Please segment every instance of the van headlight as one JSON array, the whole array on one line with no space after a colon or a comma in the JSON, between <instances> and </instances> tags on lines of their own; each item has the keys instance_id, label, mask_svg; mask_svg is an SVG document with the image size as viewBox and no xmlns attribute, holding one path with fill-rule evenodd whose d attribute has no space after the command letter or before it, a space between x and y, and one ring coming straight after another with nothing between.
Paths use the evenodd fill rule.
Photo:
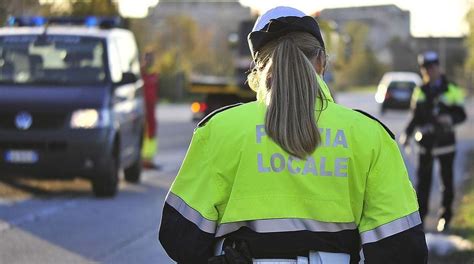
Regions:
<instances>
[{"instance_id":1,"label":"van headlight","mask_svg":"<svg viewBox=\"0 0 474 264\"><path fill-rule=\"evenodd\" d=\"M89 109L80 109L82 110L77 110L72 113L71 120L70 124L71 128L80 129L90 129L108 126L110 122L110 115L109 111L105 110Z\"/></svg>"}]
</instances>

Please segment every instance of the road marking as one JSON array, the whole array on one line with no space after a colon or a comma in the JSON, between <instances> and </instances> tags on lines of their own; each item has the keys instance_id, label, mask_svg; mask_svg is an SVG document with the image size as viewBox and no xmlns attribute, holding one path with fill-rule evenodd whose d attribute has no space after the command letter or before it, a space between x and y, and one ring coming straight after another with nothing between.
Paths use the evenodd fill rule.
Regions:
<instances>
[{"instance_id":1,"label":"road marking","mask_svg":"<svg viewBox=\"0 0 474 264\"><path fill-rule=\"evenodd\" d=\"M19 201L17 200L13 200L0 198L0 206L11 206L17 202ZM26 200L26 198L22 200L20 201Z\"/></svg>"},{"instance_id":2,"label":"road marking","mask_svg":"<svg viewBox=\"0 0 474 264\"><path fill-rule=\"evenodd\" d=\"M78 200L71 200L73 201L68 201L59 205L55 206L48 207L38 211L23 216L13 220L7 221L0 220L0 233L4 232L17 226L20 226L30 222L35 222L50 216L58 213L66 209L72 208L78 205Z\"/></svg>"}]
</instances>

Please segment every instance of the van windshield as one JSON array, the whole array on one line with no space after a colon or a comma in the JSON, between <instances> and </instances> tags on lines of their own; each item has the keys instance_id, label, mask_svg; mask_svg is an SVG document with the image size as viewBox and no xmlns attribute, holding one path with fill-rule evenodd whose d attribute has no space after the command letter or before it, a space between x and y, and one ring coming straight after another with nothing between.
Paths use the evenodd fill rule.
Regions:
<instances>
[{"instance_id":1,"label":"van windshield","mask_svg":"<svg viewBox=\"0 0 474 264\"><path fill-rule=\"evenodd\" d=\"M0 36L0 84L6 84L73 85L96 84L106 82L105 51L103 40L98 38L66 35L12 35L10 36Z\"/></svg>"},{"instance_id":2,"label":"van windshield","mask_svg":"<svg viewBox=\"0 0 474 264\"><path fill-rule=\"evenodd\" d=\"M391 81L388 88L390 91L391 89L398 90L412 90L414 89L416 85L414 82L408 81Z\"/></svg>"}]
</instances>

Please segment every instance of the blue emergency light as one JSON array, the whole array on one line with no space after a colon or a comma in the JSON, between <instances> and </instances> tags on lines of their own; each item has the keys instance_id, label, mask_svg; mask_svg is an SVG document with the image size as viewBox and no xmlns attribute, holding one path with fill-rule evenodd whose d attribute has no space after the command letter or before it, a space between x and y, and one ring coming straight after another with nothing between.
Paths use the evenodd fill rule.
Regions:
<instances>
[{"instance_id":1,"label":"blue emergency light","mask_svg":"<svg viewBox=\"0 0 474 264\"><path fill-rule=\"evenodd\" d=\"M45 17L37 16L33 16L29 17L25 16L18 17L10 16L7 20L7 24L10 26L44 26L46 23L46 19Z\"/></svg>"},{"instance_id":2,"label":"blue emergency light","mask_svg":"<svg viewBox=\"0 0 474 264\"><path fill-rule=\"evenodd\" d=\"M99 25L99 20L98 18L93 16L90 16L85 18L85 25L89 27L94 27Z\"/></svg>"},{"instance_id":3,"label":"blue emergency light","mask_svg":"<svg viewBox=\"0 0 474 264\"><path fill-rule=\"evenodd\" d=\"M97 27L106 28L123 27L123 20L119 17L98 17L94 16L80 17L53 17L31 16L10 16L7 20L7 26L17 26L21 27L28 26L32 27L37 26L44 26L53 24L62 25L83 25L87 27Z\"/></svg>"}]
</instances>

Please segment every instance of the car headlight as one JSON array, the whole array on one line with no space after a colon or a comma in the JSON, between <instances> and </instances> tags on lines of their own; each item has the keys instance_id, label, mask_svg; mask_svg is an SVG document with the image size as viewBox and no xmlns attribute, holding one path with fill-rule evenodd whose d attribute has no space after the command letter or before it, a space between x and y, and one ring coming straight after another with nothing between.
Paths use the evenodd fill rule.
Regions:
<instances>
[{"instance_id":1,"label":"car headlight","mask_svg":"<svg viewBox=\"0 0 474 264\"><path fill-rule=\"evenodd\" d=\"M72 113L71 120L70 124L71 128L88 129L108 126L110 122L110 118L109 113L107 110L85 109L80 109L82 110L77 110Z\"/></svg>"}]
</instances>

